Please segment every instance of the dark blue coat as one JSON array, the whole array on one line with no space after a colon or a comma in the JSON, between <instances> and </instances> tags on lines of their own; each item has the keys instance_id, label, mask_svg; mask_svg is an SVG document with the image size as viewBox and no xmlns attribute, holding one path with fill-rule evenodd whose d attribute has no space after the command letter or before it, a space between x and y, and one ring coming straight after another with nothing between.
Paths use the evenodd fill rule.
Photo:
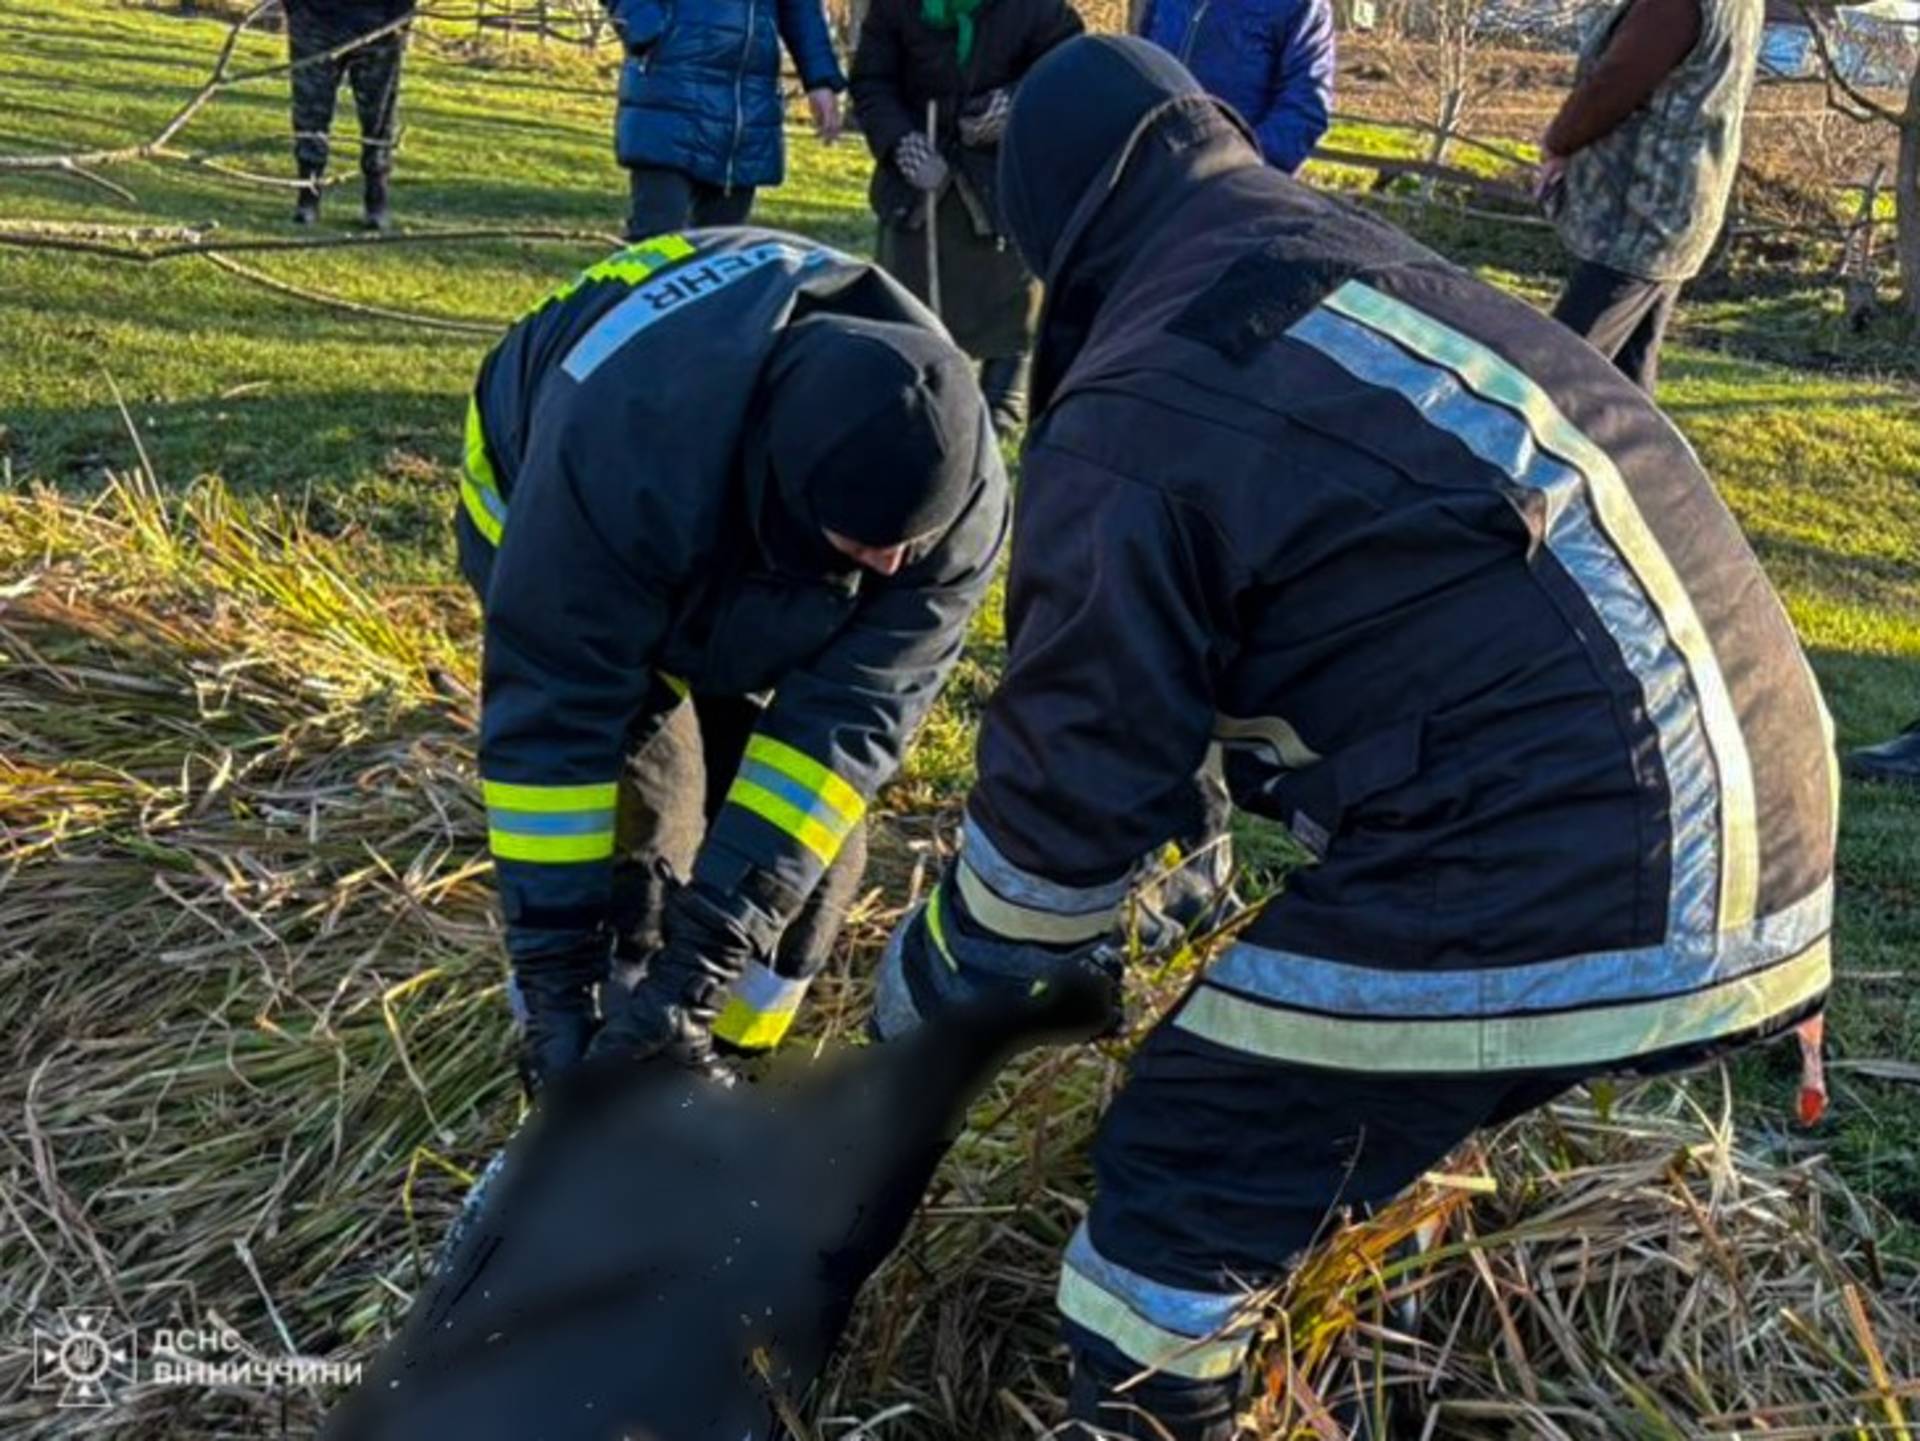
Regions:
<instances>
[{"instance_id":1,"label":"dark blue coat","mask_svg":"<svg viewBox=\"0 0 1920 1441\"><path fill-rule=\"evenodd\" d=\"M628 48L628 60L621 77L616 125L616 157L626 167L653 166L677 170L707 184L726 187L775 185L784 178L780 46L784 42L806 88L846 88L820 0L609 0L609 11Z\"/></svg>"},{"instance_id":2,"label":"dark blue coat","mask_svg":"<svg viewBox=\"0 0 1920 1441\"><path fill-rule=\"evenodd\" d=\"M1209 93L1228 102L1253 125L1267 162L1290 174L1299 168L1329 127L1335 76L1335 38L1330 0L1148 0L1141 34L1181 59Z\"/></svg>"}]
</instances>

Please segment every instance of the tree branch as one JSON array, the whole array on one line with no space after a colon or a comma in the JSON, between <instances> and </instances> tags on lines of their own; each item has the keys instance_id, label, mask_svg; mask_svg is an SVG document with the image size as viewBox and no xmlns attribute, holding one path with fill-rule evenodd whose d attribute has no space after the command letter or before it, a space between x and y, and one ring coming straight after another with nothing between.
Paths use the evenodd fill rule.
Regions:
<instances>
[{"instance_id":1,"label":"tree branch","mask_svg":"<svg viewBox=\"0 0 1920 1441\"><path fill-rule=\"evenodd\" d=\"M366 304L328 293L297 286L241 264L215 252L201 251L202 258L217 268L272 291L343 313L371 318L395 321L447 332L497 339L509 322L484 323L404 311Z\"/></svg>"},{"instance_id":2,"label":"tree branch","mask_svg":"<svg viewBox=\"0 0 1920 1441\"><path fill-rule=\"evenodd\" d=\"M0 221L0 244L17 248L73 251L146 264L187 256L241 253L464 243L497 240L529 240L590 243L617 249L624 241L601 232L550 227L485 227L275 239L208 239L209 227L132 227L29 221ZM130 242L161 241L157 246Z\"/></svg>"},{"instance_id":3,"label":"tree branch","mask_svg":"<svg viewBox=\"0 0 1920 1441\"><path fill-rule=\"evenodd\" d=\"M1816 4L1811 0L1796 0L1797 7L1805 20L1815 45L1825 79L1828 104L1837 111L1861 123L1875 117L1901 129L1909 123L1909 116L1878 101L1848 79L1834 55L1823 17L1831 7ZM1850 110L1840 102L1842 97L1857 109Z\"/></svg>"}]
</instances>

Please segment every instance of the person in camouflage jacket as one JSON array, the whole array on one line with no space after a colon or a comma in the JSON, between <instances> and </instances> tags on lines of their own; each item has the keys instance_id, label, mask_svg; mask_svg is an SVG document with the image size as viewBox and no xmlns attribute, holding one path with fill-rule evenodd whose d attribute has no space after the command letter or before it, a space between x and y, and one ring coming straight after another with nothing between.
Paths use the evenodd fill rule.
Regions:
<instances>
[{"instance_id":1,"label":"person in camouflage jacket","mask_svg":"<svg viewBox=\"0 0 1920 1441\"><path fill-rule=\"evenodd\" d=\"M1721 230L1739 161L1744 112L1751 91L1764 25L1764 0L1621 0L1590 36L1578 63L1575 87L1542 139L1541 195L1577 267L1554 315L1614 360L1622 371L1651 393L1656 383L1659 348L1683 284L1703 269Z\"/></svg>"}]
</instances>

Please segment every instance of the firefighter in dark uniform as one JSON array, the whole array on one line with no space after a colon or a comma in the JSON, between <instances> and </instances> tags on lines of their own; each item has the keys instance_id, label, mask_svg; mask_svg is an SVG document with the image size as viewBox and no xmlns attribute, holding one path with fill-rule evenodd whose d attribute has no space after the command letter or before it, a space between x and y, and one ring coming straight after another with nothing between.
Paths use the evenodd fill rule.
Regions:
<instances>
[{"instance_id":1,"label":"firefighter in dark uniform","mask_svg":"<svg viewBox=\"0 0 1920 1441\"><path fill-rule=\"evenodd\" d=\"M843 905L860 880L864 811L945 680L989 583L1008 522L1007 482L970 367L928 312L880 270L816 243L769 231L735 228L655 237L589 269L519 322L484 361L469 411L459 533L463 570L484 602L485 643L480 764L531 1086L594 1052L672 1058L717 1074L712 1037L750 1051L778 1042L830 947L839 915L792 924L819 895ZM687 786L678 766L623 775L691 705L709 784ZM699 809L689 868L658 885L662 848L619 844L691 804Z\"/></svg>"},{"instance_id":2,"label":"firefighter in dark uniform","mask_svg":"<svg viewBox=\"0 0 1920 1441\"><path fill-rule=\"evenodd\" d=\"M290 59L295 160L301 184L293 217L296 224L311 225L318 219L337 94L343 77L351 86L360 130L365 225L382 231L390 225L389 182L406 27L398 23L412 13L415 0L285 0Z\"/></svg>"},{"instance_id":3,"label":"firefighter in dark uniform","mask_svg":"<svg viewBox=\"0 0 1920 1441\"><path fill-rule=\"evenodd\" d=\"M1047 289L1008 603L1009 667L983 722L960 856L889 947L874 1024L887 1037L969 994L1113 964L1108 934L1142 860L1191 823L1192 776L1218 744L1235 802L1316 852L1145 1041L1096 1144L1097 1197L1066 1255L1059 1296L1074 1360L1073 1421L1123 1436L1226 1439L1251 1331L1247 1292L1278 1280L1335 1206L1372 1206L1401 1191L1472 1133L1599 1073L1667 1070L1816 1017L1828 988L1836 793L1824 703L1782 607L1690 449L1652 404L1584 342L1360 212L1262 165L1251 135L1163 51L1107 36L1062 46L1022 86L1004 144L1002 188L1011 229Z\"/></svg>"}]
</instances>

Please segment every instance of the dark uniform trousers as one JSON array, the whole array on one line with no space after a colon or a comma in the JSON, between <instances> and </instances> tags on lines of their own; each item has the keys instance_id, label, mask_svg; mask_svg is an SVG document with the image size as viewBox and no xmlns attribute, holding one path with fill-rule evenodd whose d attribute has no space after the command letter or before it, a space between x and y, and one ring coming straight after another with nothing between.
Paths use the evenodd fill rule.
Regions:
<instances>
[{"instance_id":1,"label":"dark uniform trousers","mask_svg":"<svg viewBox=\"0 0 1920 1441\"><path fill-rule=\"evenodd\" d=\"M1554 318L1587 340L1643 391L1653 395L1657 386L1660 351L1680 294L1680 282L1643 279L1593 262L1583 262L1575 271L1553 312Z\"/></svg>"},{"instance_id":2,"label":"dark uniform trousers","mask_svg":"<svg viewBox=\"0 0 1920 1441\"><path fill-rule=\"evenodd\" d=\"M391 171L393 138L406 32L403 27L356 46L353 41L382 27L409 8L384 4L342 4L335 0L289 0L286 7L290 57L295 66L291 73L295 159L303 174L320 174L327 165L337 92L344 77L352 89L362 141L361 168L368 175L385 175Z\"/></svg>"}]
</instances>

